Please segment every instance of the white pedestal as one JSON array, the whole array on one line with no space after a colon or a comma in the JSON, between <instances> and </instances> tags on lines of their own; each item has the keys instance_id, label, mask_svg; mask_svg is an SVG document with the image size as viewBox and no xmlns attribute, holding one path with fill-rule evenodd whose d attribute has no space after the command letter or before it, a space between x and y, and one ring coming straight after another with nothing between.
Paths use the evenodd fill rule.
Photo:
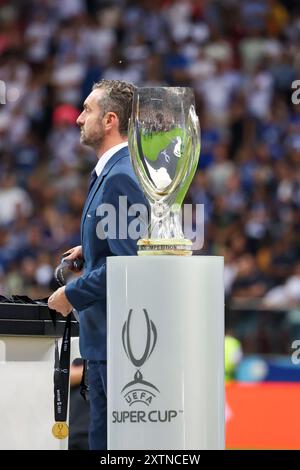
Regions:
<instances>
[{"instance_id":1,"label":"white pedestal","mask_svg":"<svg viewBox=\"0 0 300 470\"><path fill-rule=\"evenodd\" d=\"M0 396L0 450L36 450L41 449L66 450L68 446L68 439L59 440L54 438L51 431L54 423L54 385L53 381L55 338L44 336L8 336L2 335L0 339L0 375L1 379ZM72 357L78 357L78 338L72 338Z\"/></svg>"},{"instance_id":2,"label":"white pedestal","mask_svg":"<svg viewBox=\"0 0 300 470\"><path fill-rule=\"evenodd\" d=\"M223 449L225 444L224 433L224 302L223 257L136 256L108 258L107 271L108 307L108 449Z\"/></svg>"}]
</instances>

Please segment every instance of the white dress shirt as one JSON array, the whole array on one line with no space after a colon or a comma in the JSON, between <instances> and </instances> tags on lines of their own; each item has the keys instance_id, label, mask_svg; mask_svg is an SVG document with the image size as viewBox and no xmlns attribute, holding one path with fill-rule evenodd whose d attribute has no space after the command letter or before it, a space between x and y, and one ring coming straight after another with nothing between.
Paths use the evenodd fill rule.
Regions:
<instances>
[{"instance_id":1,"label":"white dress shirt","mask_svg":"<svg viewBox=\"0 0 300 470\"><path fill-rule=\"evenodd\" d=\"M106 164L113 155L123 148L127 146L128 146L128 142L123 142L112 147L108 150L100 157L98 162L95 168L98 178L99 176L103 170Z\"/></svg>"}]
</instances>

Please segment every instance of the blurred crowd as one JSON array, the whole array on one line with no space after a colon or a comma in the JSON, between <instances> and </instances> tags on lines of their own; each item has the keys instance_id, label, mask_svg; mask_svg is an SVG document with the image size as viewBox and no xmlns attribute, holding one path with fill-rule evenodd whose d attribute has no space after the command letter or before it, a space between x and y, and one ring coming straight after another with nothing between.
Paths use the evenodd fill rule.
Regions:
<instances>
[{"instance_id":1,"label":"blurred crowd","mask_svg":"<svg viewBox=\"0 0 300 470\"><path fill-rule=\"evenodd\" d=\"M0 0L0 80L6 85L0 88L0 214L0 295L26 294L35 299L49 295L54 268L65 250L79 243L80 217L86 194L88 176L96 161L94 153L80 144L76 118L94 82L102 78L128 80L139 86L191 86L195 89L197 110L200 119L202 144L199 167L186 201L205 205L205 245L199 253L225 255L225 283L227 296L243 299L263 299L269 306L300 302L300 106L292 103L292 82L300 77L300 6L298 0L109 0Z\"/></svg>"}]
</instances>

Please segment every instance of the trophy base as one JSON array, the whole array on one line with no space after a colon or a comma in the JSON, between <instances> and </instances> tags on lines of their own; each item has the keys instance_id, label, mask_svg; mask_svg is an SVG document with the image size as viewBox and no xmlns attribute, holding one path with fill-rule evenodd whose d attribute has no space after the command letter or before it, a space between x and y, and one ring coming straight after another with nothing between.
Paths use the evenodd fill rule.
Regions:
<instances>
[{"instance_id":1,"label":"trophy base","mask_svg":"<svg viewBox=\"0 0 300 470\"><path fill-rule=\"evenodd\" d=\"M138 248L138 256L157 255L165 255L188 256L192 256L192 242L187 239L142 239L137 242Z\"/></svg>"}]
</instances>

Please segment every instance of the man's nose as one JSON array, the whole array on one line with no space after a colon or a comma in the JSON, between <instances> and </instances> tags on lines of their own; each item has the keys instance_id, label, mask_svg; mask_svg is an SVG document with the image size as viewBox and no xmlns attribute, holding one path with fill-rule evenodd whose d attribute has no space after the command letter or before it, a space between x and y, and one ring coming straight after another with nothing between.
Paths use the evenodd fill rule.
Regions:
<instances>
[{"instance_id":1,"label":"man's nose","mask_svg":"<svg viewBox=\"0 0 300 470\"><path fill-rule=\"evenodd\" d=\"M84 124L84 120L82 114L82 112L77 119L76 122L76 123L78 126L82 126Z\"/></svg>"}]
</instances>

